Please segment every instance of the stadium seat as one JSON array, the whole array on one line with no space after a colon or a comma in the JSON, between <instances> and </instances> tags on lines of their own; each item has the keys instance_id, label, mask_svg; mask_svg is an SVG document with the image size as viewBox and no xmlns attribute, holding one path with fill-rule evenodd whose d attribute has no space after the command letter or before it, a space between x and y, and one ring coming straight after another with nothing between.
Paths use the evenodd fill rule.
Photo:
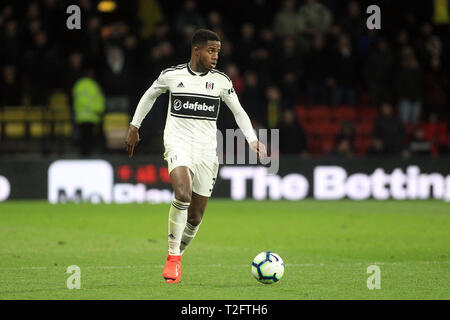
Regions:
<instances>
[{"instance_id":1,"label":"stadium seat","mask_svg":"<svg viewBox=\"0 0 450 320\"><path fill-rule=\"evenodd\" d=\"M354 145L356 153L359 155L364 155L370 147L372 143L372 138L369 136L365 136L361 137L357 136L356 135Z\"/></svg>"},{"instance_id":2,"label":"stadium seat","mask_svg":"<svg viewBox=\"0 0 450 320\"><path fill-rule=\"evenodd\" d=\"M441 121L437 123L430 123L424 122L420 123L420 127L424 130L425 138L430 141L434 141L435 143L439 145L446 146L448 143L448 133L447 124L443 121Z\"/></svg>"},{"instance_id":3,"label":"stadium seat","mask_svg":"<svg viewBox=\"0 0 450 320\"><path fill-rule=\"evenodd\" d=\"M52 94L49 100L49 115L52 121L67 121L71 120L72 115L68 97L66 94L57 92Z\"/></svg>"},{"instance_id":4,"label":"stadium seat","mask_svg":"<svg viewBox=\"0 0 450 320\"><path fill-rule=\"evenodd\" d=\"M3 108L3 119L5 122L12 121L24 121L25 119L26 112L26 108L22 106L7 106Z\"/></svg>"},{"instance_id":5,"label":"stadium seat","mask_svg":"<svg viewBox=\"0 0 450 320\"><path fill-rule=\"evenodd\" d=\"M303 128L306 134L309 135L314 134L316 132L315 129L316 128L315 124L314 124L310 122L304 122L306 123L302 123Z\"/></svg>"},{"instance_id":6,"label":"stadium seat","mask_svg":"<svg viewBox=\"0 0 450 320\"><path fill-rule=\"evenodd\" d=\"M319 128L319 133L322 135L331 137L335 137L339 132L340 126L338 123L334 122L325 122L321 124Z\"/></svg>"},{"instance_id":7,"label":"stadium seat","mask_svg":"<svg viewBox=\"0 0 450 320\"><path fill-rule=\"evenodd\" d=\"M373 128L373 121L364 121L360 122L357 122L355 127L355 131L356 135L361 136L367 136L372 134Z\"/></svg>"},{"instance_id":8,"label":"stadium seat","mask_svg":"<svg viewBox=\"0 0 450 320\"><path fill-rule=\"evenodd\" d=\"M363 120L373 120L377 118L378 116L378 109L374 107L364 107L360 109L357 111L358 119Z\"/></svg>"},{"instance_id":9,"label":"stadium seat","mask_svg":"<svg viewBox=\"0 0 450 320\"><path fill-rule=\"evenodd\" d=\"M106 145L108 149L120 149L124 147L124 143L128 129L130 120L130 116L126 113L108 113L104 115L103 124L103 129L106 141Z\"/></svg>"},{"instance_id":10,"label":"stadium seat","mask_svg":"<svg viewBox=\"0 0 450 320\"><path fill-rule=\"evenodd\" d=\"M25 138L26 134L26 126L25 122L6 122L5 125L5 137L7 138L18 139Z\"/></svg>"},{"instance_id":11,"label":"stadium seat","mask_svg":"<svg viewBox=\"0 0 450 320\"><path fill-rule=\"evenodd\" d=\"M354 121L356 118L357 113L355 108L350 106L337 106L333 111L333 115L335 120L339 122L348 121Z\"/></svg>"},{"instance_id":12,"label":"stadium seat","mask_svg":"<svg viewBox=\"0 0 450 320\"><path fill-rule=\"evenodd\" d=\"M4 128L4 133L6 138L16 139L20 139L26 137L26 124L25 119L26 111L25 107L19 106L8 106L3 108L3 114L2 116Z\"/></svg>"},{"instance_id":13,"label":"stadium seat","mask_svg":"<svg viewBox=\"0 0 450 320\"><path fill-rule=\"evenodd\" d=\"M29 134L31 138L41 138L50 134L50 124L46 120L45 114L43 108L35 106L27 109L26 114L26 121L28 122L29 130Z\"/></svg>"},{"instance_id":14,"label":"stadium seat","mask_svg":"<svg viewBox=\"0 0 450 320\"><path fill-rule=\"evenodd\" d=\"M73 129L73 125L71 121L57 121L59 122L54 122L53 127L53 132L55 136L60 137L69 137L72 135Z\"/></svg>"},{"instance_id":15,"label":"stadium seat","mask_svg":"<svg viewBox=\"0 0 450 320\"><path fill-rule=\"evenodd\" d=\"M296 111L297 118L299 123L304 124L306 121L307 123L308 112L306 107L302 105L297 105L295 109Z\"/></svg>"},{"instance_id":16,"label":"stadium seat","mask_svg":"<svg viewBox=\"0 0 450 320\"><path fill-rule=\"evenodd\" d=\"M329 121L331 117L331 111L329 107L323 106L312 106L308 111L308 118L309 120L314 122L319 121Z\"/></svg>"},{"instance_id":17,"label":"stadium seat","mask_svg":"<svg viewBox=\"0 0 450 320\"><path fill-rule=\"evenodd\" d=\"M323 127L328 127L329 123L328 121L312 121L311 119L310 124L310 133L315 135L319 136L323 134Z\"/></svg>"},{"instance_id":18,"label":"stadium seat","mask_svg":"<svg viewBox=\"0 0 450 320\"><path fill-rule=\"evenodd\" d=\"M53 93L52 93L49 99L49 105L52 106L69 106L69 98L66 93L60 92L55 92Z\"/></svg>"},{"instance_id":19,"label":"stadium seat","mask_svg":"<svg viewBox=\"0 0 450 320\"><path fill-rule=\"evenodd\" d=\"M308 136L307 143L308 148L308 152L314 155L318 155L322 154L322 141L319 137L315 136Z\"/></svg>"},{"instance_id":20,"label":"stadium seat","mask_svg":"<svg viewBox=\"0 0 450 320\"><path fill-rule=\"evenodd\" d=\"M323 136L321 140L322 142L321 141L322 151L321 149L322 154L327 154L331 152L334 149L335 145L335 137L333 136Z\"/></svg>"}]
</instances>

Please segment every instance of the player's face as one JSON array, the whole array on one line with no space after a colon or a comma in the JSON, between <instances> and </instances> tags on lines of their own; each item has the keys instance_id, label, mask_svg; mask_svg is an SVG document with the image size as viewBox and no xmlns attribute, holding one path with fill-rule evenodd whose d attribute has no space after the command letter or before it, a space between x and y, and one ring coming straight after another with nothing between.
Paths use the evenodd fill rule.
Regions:
<instances>
[{"instance_id":1,"label":"player's face","mask_svg":"<svg viewBox=\"0 0 450 320\"><path fill-rule=\"evenodd\" d=\"M217 64L218 60L218 56L221 48L221 42L219 41L208 41L206 45L203 47L199 49L199 63L203 68L207 70L211 70L215 68Z\"/></svg>"}]
</instances>

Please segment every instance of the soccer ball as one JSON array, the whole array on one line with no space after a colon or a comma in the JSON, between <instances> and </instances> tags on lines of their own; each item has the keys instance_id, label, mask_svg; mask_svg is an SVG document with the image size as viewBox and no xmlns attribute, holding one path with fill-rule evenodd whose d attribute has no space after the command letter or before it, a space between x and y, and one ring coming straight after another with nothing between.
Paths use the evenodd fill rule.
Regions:
<instances>
[{"instance_id":1,"label":"soccer ball","mask_svg":"<svg viewBox=\"0 0 450 320\"><path fill-rule=\"evenodd\" d=\"M255 257L252 263L251 270L254 277L260 282L264 284L271 284L279 281L282 277L284 273L284 263L281 257L277 254L273 252L268 251L266 252L262 252Z\"/></svg>"}]
</instances>

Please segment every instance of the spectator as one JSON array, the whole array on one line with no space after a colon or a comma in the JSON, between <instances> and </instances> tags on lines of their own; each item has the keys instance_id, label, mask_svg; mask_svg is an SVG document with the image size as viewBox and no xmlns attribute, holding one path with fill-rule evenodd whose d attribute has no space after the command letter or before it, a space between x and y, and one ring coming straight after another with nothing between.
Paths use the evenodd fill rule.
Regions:
<instances>
[{"instance_id":1,"label":"spectator","mask_svg":"<svg viewBox=\"0 0 450 320\"><path fill-rule=\"evenodd\" d=\"M0 56L0 61L13 64L17 64L19 62L20 54L22 47L21 41L18 28L18 22L15 20L9 20L6 24L3 37L1 37Z\"/></svg>"},{"instance_id":2,"label":"spectator","mask_svg":"<svg viewBox=\"0 0 450 320\"><path fill-rule=\"evenodd\" d=\"M147 42L145 49L148 50L148 49L161 43L161 42L173 39L173 37L171 34L171 30L170 26L167 22L167 21L164 20L159 22L155 25L154 33L148 38L146 42Z\"/></svg>"},{"instance_id":3,"label":"spectator","mask_svg":"<svg viewBox=\"0 0 450 320\"><path fill-rule=\"evenodd\" d=\"M394 51L395 53L395 57L394 57L396 61L401 61L402 59L402 55L405 49L405 48L410 47L409 40L409 36L406 30L402 30L397 33Z\"/></svg>"},{"instance_id":4,"label":"spectator","mask_svg":"<svg viewBox=\"0 0 450 320\"><path fill-rule=\"evenodd\" d=\"M92 69L85 71L85 76L78 80L73 87L73 103L75 122L78 126L80 154L83 156L89 156L92 152L93 148L96 144L99 137L100 127L102 119L102 115L105 109L105 98L99 85L93 77L93 72Z\"/></svg>"},{"instance_id":5,"label":"spectator","mask_svg":"<svg viewBox=\"0 0 450 320\"><path fill-rule=\"evenodd\" d=\"M231 42L225 39L221 41L221 51L219 55L220 56L219 61L219 69L223 69L223 66L227 66L228 64L232 64L236 62L233 58L233 46ZM244 67L246 66L241 66Z\"/></svg>"},{"instance_id":6,"label":"spectator","mask_svg":"<svg viewBox=\"0 0 450 320\"><path fill-rule=\"evenodd\" d=\"M377 106L386 101L392 101L392 82L394 62L394 58L390 50L388 42L384 39L379 39L377 46L377 50L367 58L364 70L365 79L368 89L369 96L372 106Z\"/></svg>"},{"instance_id":7,"label":"spectator","mask_svg":"<svg viewBox=\"0 0 450 320\"><path fill-rule=\"evenodd\" d=\"M60 25L60 21L61 17L65 14L65 9L64 5L61 1L53 0L44 0L42 6L43 10L42 11L42 15L41 19L44 25L45 30L48 34L50 42L54 45L62 36L63 31Z\"/></svg>"},{"instance_id":8,"label":"spectator","mask_svg":"<svg viewBox=\"0 0 450 320\"><path fill-rule=\"evenodd\" d=\"M336 140L336 144L335 148L331 151L329 155L333 157L342 158L352 158L354 155L354 151L347 140L346 139Z\"/></svg>"},{"instance_id":9,"label":"spectator","mask_svg":"<svg viewBox=\"0 0 450 320\"><path fill-rule=\"evenodd\" d=\"M282 7L276 14L274 18L273 31L276 37L282 39L286 37L292 37L296 35L297 31L297 26L296 28L297 20L297 15L295 5L295 0L284 0Z\"/></svg>"},{"instance_id":10,"label":"spectator","mask_svg":"<svg viewBox=\"0 0 450 320\"><path fill-rule=\"evenodd\" d=\"M402 65L400 70L398 71L396 79L396 87L401 121L406 125L414 125L418 123L420 117L422 104L422 75L416 58L411 48L406 46L402 54Z\"/></svg>"},{"instance_id":11,"label":"spectator","mask_svg":"<svg viewBox=\"0 0 450 320\"><path fill-rule=\"evenodd\" d=\"M147 60L149 73L151 73L153 77L151 78L153 79L157 78L160 72L166 68L175 64L174 51L173 47L171 43L167 41L162 41L157 45L153 47ZM150 77L148 80L151 81Z\"/></svg>"},{"instance_id":12,"label":"spectator","mask_svg":"<svg viewBox=\"0 0 450 320\"><path fill-rule=\"evenodd\" d=\"M192 28L196 29L205 28L206 26L205 22L201 15L197 11L197 4L195 0L186 0L184 3L184 7L182 11L178 16L176 20L175 27L176 30L179 35L183 36L187 33L190 33Z\"/></svg>"},{"instance_id":13,"label":"spectator","mask_svg":"<svg viewBox=\"0 0 450 320\"><path fill-rule=\"evenodd\" d=\"M263 98L261 94L262 88L258 75L253 71L247 71L244 75L244 88L242 94L242 104L246 110L250 118L255 122L258 127L266 127L266 114L264 110L262 110L263 102Z\"/></svg>"},{"instance_id":14,"label":"spectator","mask_svg":"<svg viewBox=\"0 0 450 320\"><path fill-rule=\"evenodd\" d=\"M28 4L26 15L27 15L27 19L32 20L41 18L40 17L40 7L38 2L37 1L33 1Z\"/></svg>"},{"instance_id":15,"label":"spectator","mask_svg":"<svg viewBox=\"0 0 450 320\"><path fill-rule=\"evenodd\" d=\"M332 15L329 9L317 0L307 0L305 5L301 6L298 12L297 23L297 27L300 33L304 33L310 36L318 35L325 35L328 31L331 26L332 22Z\"/></svg>"},{"instance_id":16,"label":"spectator","mask_svg":"<svg viewBox=\"0 0 450 320\"><path fill-rule=\"evenodd\" d=\"M427 122L423 122L420 126L423 131L424 138L431 143L431 155L437 155L440 153L445 152L445 149L448 144L448 139L447 124L444 120L440 120L436 113L433 112L429 114Z\"/></svg>"},{"instance_id":17,"label":"spectator","mask_svg":"<svg viewBox=\"0 0 450 320\"><path fill-rule=\"evenodd\" d=\"M315 38L313 48L305 58L306 62L307 88L307 102L309 106L318 105L324 105L328 103L328 98L326 86L329 80L330 70L330 56L325 47L324 37L318 34Z\"/></svg>"},{"instance_id":18,"label":"spectator","mask_svg":"<svg viewBox=\"0 0 450 320\"><path fill-rule=\"evenodd\" d=\"M240 73L240 71L237 65L235 64L228 64L224 72L228 75L232 82L236 93L239 97L243 94L242 93L244 85L244 81Z\"/></svg>"},{"instance_id":19,"label":"spectator","mask_svg":"<svg viewBox=\"0 0 450 320\"><path fill-rule=\"evenodd\" d=\"M419 126L417 126L414 131L413 137L409 144L409 151L412 156L421 156L425 155L427 156L431 155L431 142L425 139L424 130Z\"/></svg>"},{"instance_id":20,"label":"spectator","mask_svg":"<svg viewBox=\"0 0 450 320\"><path fill-rule=\"evenodd\" d=\"M253 24L256 28L256 29L260 30L268 26L273 26L273 13L276 9L274 8L277 7L277 2L268 0L251 0L249 1L242 1L242 9L245 14L245 19Z\"/></svg>"},{"instance_id":21,"label":"spectator","mask_svg":"<svg viewBox=\"0 0 450 320\"><path fill-rule=\"evenodd\" d=\"M442 52L442 44L440 39L433 32L433 27L430 23L426 22L420 26L420 34L416 37L415 46L418 54L418 58L422 65L429 62L431 57L435 56L440 57Z\"/></svg>"},{"instance_id":22,"label":"spectator","mask_svg":"<svg viewBox=\"0 0 450 320\"><path fill-rule=\"evenodd\" d=\"M352 106L356 106L356 91L354 87L356 82L356 62L354 57L350 39L347 35L343 34L339 38L338 47L333 56L331 68L332 68L332 104L334 107L344 103Z\"/></svg>"},{"instance_id":23,"label":"spectator","mask_svg":"<svg viewBox=\"0 0 450 320\"><path fill-rule=\"evenodd\" d=\"M395 114L392 105L389 103L383 103L380 108L381 115L375 120L372 136L373 134L373 143L369 150L369 154L390 155L398 155L403 151L405 142L405 132L403 124Z\"/></svg>"},{"instance_id":24,"label":"spectator","mask_svg":"<svg viewBox=\"0 0 450 320\"><path fill-rule=\"evenodd\" d=\"M82 42L81 46L89 59L88 63L91 65L95 65L98 64L103 54L102 50L103 50L102 46L101 37L101 30L100 30L102 22L101 18L98 16L91 16L87 21L87 31L83 35Z\"/></svg>"},{"instance_id":25,"label":"spectator","mask_svg":"<svg viewBox=\"0 0 450 320\"><path fill-rule=\"evenodd\" d=\"M56 51L47 45L47 34L43 31L38 31L34 37L34 46L24 55L24 77L26 80L26 86L28 93L30 96L31 104L36 105L46 105L48 101L48 97L55 83L57 77L56 72L56 65L58 61L57 57L58 55Z\"/></svg>"},{"instance_id":26,"label":"spectator","mask_svg":"<svg viewBox=\"0 0 450 320\"><path fill-rule=\"evenodd\" d=\"M448 91L450 87L449 79L446 73L442 69L441 64L441 60L437 57L433 57L431 60L431 70L426 74L424 83L425 89L424 91L425 95L425 105L427 116L431 113L435 113L440 118L445 117L448 112Z\"/></svg>"},{"instance_id":27,"label":"spectator","mask_svg":"<svg viewBox=\"0 0 450 320\"><path fill-rule=\"evenodd\" d=\"M350 158L354 156L355 152L354 144L355 130L354 126L352 122L347 121L342 123L338 134L335 139L334 148L329 155L334 157L345 158Z\"/></svg>"},{"instance_id":28,"label":"spectator","mask_svg":"<svg viewBox=\"0 0 450 320\"><path fill-rule=\"evenodd\" d=\"M355 128L352 122L348 121L344 121L341 125L339 132L336 138L336 145L338 145L342 140L346 140L348 142L348 146L352 153L354 149L355 132Z\"/></svg>"},{"instance_id":29,"label":"spectator","mask_svg":"<svg viewBox=\"0 0 450 320\"><path fill-rule=\"evenodd\" d=\"M176 58L177 64L179 63L188 62L190 58L191 46L191 40L193 35L197 29L193 26L189 26L185 28L185 33L183 34L181 39L174 43L171 43L172 46L176 46L175 49Z\"/></svg>"},{"instance_id":30,"label":"spectator","mask_svg":"<svg viewBox=\"0 0 450 320\"><path fill-rule=\"evenodd\" d=\"M2 77L0 81L0 106L14 106L22 104L22 90L21 83L17 76L16 68L11 65L6 65L2 71Z\"/></svg>"},{"instance_id":31,"label":"spectator","mask_svg":"<svg viewBox=\"0 0 450 320\"><path fill-rule=\"evenodd\" d=\"M222 35L228 35L232 34L233 31L229 24L224 24L223 21L222 16L219 11L215 10L213 10L208 13L207 20L207 24L209 29L219 34L220 34L220 38L223 40L224 39Z\"/></svg>"},{"instance_id":32,"label":"spectator","mask_svg":"<svg viewBox=\"0 0 450 320\"><path fill-rule=\"evenodd\" d=\"M279 44L275 42L275 37L272 30L268 28L264 28L260 30L259 37L257 40L257 44L256 48L253 52L252 56L255 63L254 69L259 73L261 78L264 82L268 82L273 81L274 66L272 62L276 57L276 53L279 49Z\"/></svg>"},{"instance_id":33,"label":"spectator","mask_svg":"<svg viewBox=\"0 0 450 320\"><path fill-rule=\"evenodd\" d=\"M307 144L306 135L302 127L296 120L295 112L291 108L283 111L281 120L278 126L279 132L279 148L280 154L285 155L306 155L307 148Z\"/></svg>"},{"instance_id":34,"label":"spectator","mask_svg":"<svg viewBox=\"0 0 450 320\"><path fill-rule=\"evenodd\" d=\"M129 112L129 89L127 85L129 82L130 73L127 58L123 49L117 46L108 46L106 50L106 58L102 70L102 81L104 90L106 97L106 108L108 112Z\"/></svg>"},{"instance_id":35,"label":"spectator","mask_svg":"<svg viewBox=\"0 0 450 320\"><path fill-rule=\"evenodd\" d=\"M276 128L279 122L279 118L282 111L282 100L280 92L277 87L273 85L269 85L266 89L266 101L265 106L266 104L267 124L268 129Z\"/></svg>"},{"instance_id":36,"label":"spectator","mask_svg":"<svg viewBox=\"0 0 450 320\"><path fill-rule=\"evenodd\" d=\"M290 100L293 104L298 93L298 89L300 85L301 77L304 74L303 65L301 62L301 57L297 51L295 42L293 38L289 37L284 39L283 44L282 50L277 58L276 67L274 71L276 74L277 83L281 84L281 90L284 96Z\"/></svg>"},{"instance_id":37,"label":"spectator","mask_svg":"<svg viewBox=\"0 0 450 320\"><path fill-rule=\"evenodd\" d=\"M70 95L75 82L81 78L83 74L84 62L84 58L81 52L77 51L73 51L75 52L70 53L68 59L68 65L66 73L65 80L66 82L64 87L65 87L66 92Z\"/></svg>"},{"instance_id":38,"label":"spectator","mask_svg":"<svg viewBox=\"0 0 450 320\"><path fill-rule=\"evenodd\" d=\"M254 54L258 47L258 41L256 37L254 24L247 22L242 25L241 30L241 35L236 47L240 49L235 51L235 57L239 65L247 66L248 69L258 69L258 64L255 58Z\"/></svg>"},{"instance_id":39,"label":"spectator","mask_svg":"<svg viewBox=\"0 0 450 320\"><path fill-rule=\"evenodd\" d=\"M361 14L361 5L355 0L353 0L348 3L347 14L341 20L339 24L342 28L343 32L349 35L351 43L354 48L366 29L366 23L365 19Z\"/></svg>"}]
</instances>

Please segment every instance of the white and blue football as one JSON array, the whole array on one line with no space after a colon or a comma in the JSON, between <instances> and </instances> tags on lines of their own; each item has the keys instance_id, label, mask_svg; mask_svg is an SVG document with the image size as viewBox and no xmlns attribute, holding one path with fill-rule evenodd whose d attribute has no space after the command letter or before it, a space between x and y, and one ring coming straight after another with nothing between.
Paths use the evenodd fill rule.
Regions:
<instances>
[{"instance_id":1,"label":"white and blue football","mask_svg":"<svg viewBox=\"0 0 450 320\"><path fill-rule=\"evenodd\" d=\"M277 254L269 251L265 251L260 253L254 258L252 263L251 270L253 275L260 283L267 284L271 284L279 281L282 277L284 273L284 263L281 257Z\"/></svg>"}]
</instances>

